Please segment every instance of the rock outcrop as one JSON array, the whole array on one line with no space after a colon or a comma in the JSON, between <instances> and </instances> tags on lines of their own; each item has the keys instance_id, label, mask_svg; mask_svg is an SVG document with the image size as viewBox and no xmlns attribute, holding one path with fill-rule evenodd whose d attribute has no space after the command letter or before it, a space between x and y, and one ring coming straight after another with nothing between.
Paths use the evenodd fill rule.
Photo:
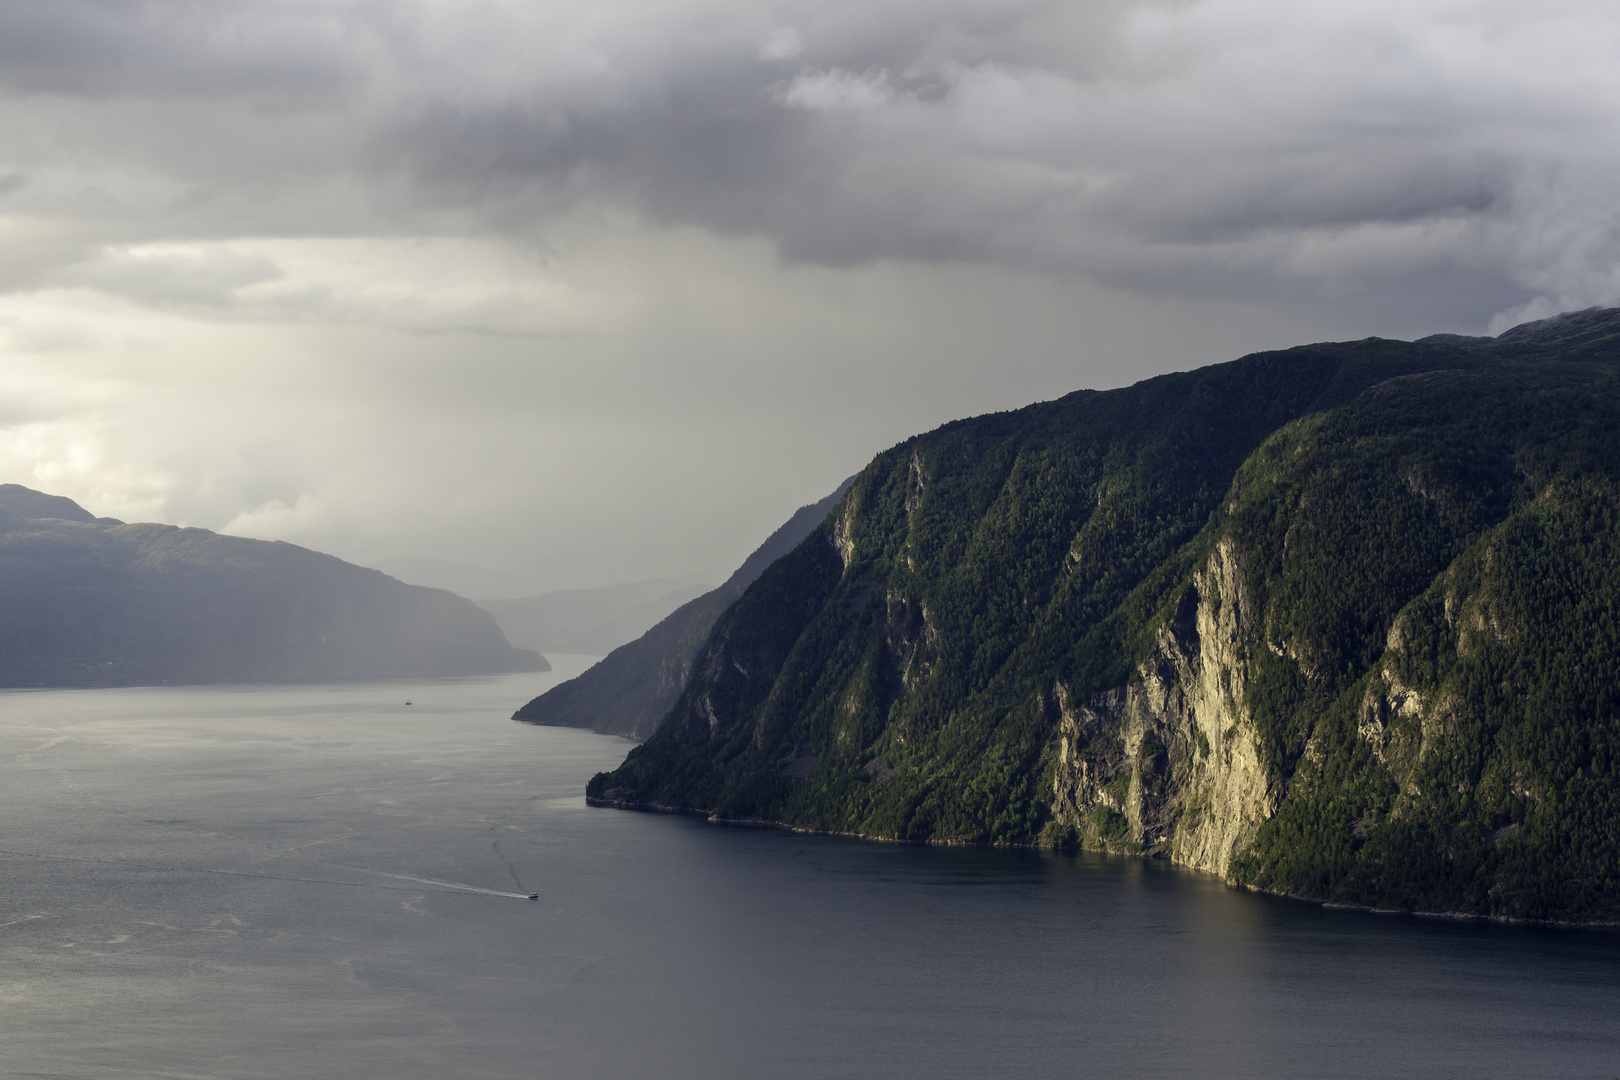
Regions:
<instances>
[{"instance_id":1,"label":"rock outcrop","mask_svg":"<svg viewBox=\"0 0 1620 1080\"><path fill-rule=\"evenodd\" d=\"M828 520L757 579L719 622L667 722L618 769L592 778L586 797L610 805L685 809L727 819L919 842L1079 846L1163 856L1250 887L1345 904L1537 919L1620 921L1620 310L1582 312L1485 341L1361 342L1306 347L947 425L879 454Z\"/></svg>"},{"instance_id":2,"label":"rock outcrop","mask_svg":"<svg viewBox=\"0 0 1620 1080\"><path fill-rule=\"evenodd\" d=\"M1059 708L1057 763L1052 776L1053 833L1071 829L1088 847L1110 850L1163 854L1189 866L1226 876L1232 857L1274 811L1275 793L1256 752L1254 723L1243 702L1247 674L1243 648L1251 619L1239 555L1230 541L1223 541L1193 578L1167 623L1158 632L1153 650L1126 685L1076 703L1060 681L1053 693Z\"/></svg>"}]
</instances>

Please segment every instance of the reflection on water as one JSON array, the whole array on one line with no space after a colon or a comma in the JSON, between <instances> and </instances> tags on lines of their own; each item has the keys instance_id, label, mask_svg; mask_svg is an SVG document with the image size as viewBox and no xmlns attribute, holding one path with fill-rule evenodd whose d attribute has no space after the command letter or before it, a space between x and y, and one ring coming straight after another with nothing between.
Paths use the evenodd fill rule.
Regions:
<instances>
[{"instance_id":1,"label":"reflection on water","mask_svg":"<svg viewBox=\"0 0 1620 1080\"><path fill-rule=\"evenodd\" d=\"M691 819L587 809L581 795L586 777L621 760L628 743L587 733L510 723L515 706L578 668L581 659L554 672L481 679L280 688L169 688L0 694L0 1009L5 1074L93 1077L990 1077L1492 1077L1620 1075L1620 937L1610 935L1356 915L1245 894L1161 863L1032 852L920 848L709 826Z\"/></svg>"}]
</instances>

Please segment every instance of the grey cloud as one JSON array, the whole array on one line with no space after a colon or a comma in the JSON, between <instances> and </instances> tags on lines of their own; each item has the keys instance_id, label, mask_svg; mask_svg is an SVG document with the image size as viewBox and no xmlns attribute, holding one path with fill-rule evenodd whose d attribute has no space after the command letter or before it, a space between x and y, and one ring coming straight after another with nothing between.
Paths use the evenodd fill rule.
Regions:
<instances>
[{"instance_id":1,"label":"grey cloud","mask_svg":"<svg viewBox=\"0 0 1620 1080\"><path fill-rule=\"evenodd\" d=\"M1555 180L1530 212L1528 194L1553 173L1607 168L1605 132L1617 118L1595 105L1578 78L1560 89L1555 72L1517 94L1490 65L1527 59L1503 53L1478 58L1476 67L1442 70L1418 49L1399 49L1365 75L1327 55L1316 74L1303 56L1274 84L1194 63L1148 75L1113 68L1083 47L1064 58L1048 39L1035 48L1004 8L1000 25L951 35L917 11L864 37L846 30L831 50L806 32L799 70L787 72L747 55L661 56L637 91L565 102L554 97L451 116L426 114L385 140L437 194L450 182L493 199L522 192L507 213L588 196L626 201L655 218L772 236L787 257L843 266L883 258L990 260L1068 273L1153 291L1283 296L1307 282L1322 296L1354 294L1371 307L1409 305L1413 287L1444 307L1464 288L1478 295L1477 321L1504 298L1550 288L1585 303L1611 299L1616 246L1590 239L1614 209L1614 196ZM1446 230L1461 221L1473 239L1443 245L1419 267L1403 252L1372 260L1357 234L1400 226ZM1402 30L1418 44L1429 33L1419 10ZM1548 252L1547 237L1560 231L1587 238ZM1090 28L1104 36L1118 28L1103 21ZM1316 248L1308 270L1297 255ZM1030 5L1025 24L1045 13Z\"/></svg>"},{"instance_id":2,"label":"grey cloud","mask_svg":"<svg viewBox=\"0 0 1620 1080\"><path fill-rule=\"evenodd\" d=\"M1608 54L1620 17L1590 0L1507 6L1490 0L1105 0L1081 4L1044 0L601 0L0 0L0 178L0 256L0 342L7 381L0 458L14 479L74 496L100 513L241 528L362 558L401 554L552 566L558 588L664 573L726 572L762 535L892 441L954 417L1306 340L1483 328L1620 297L1616 184L1620 68Z\"/></svg>"},{"instance_id":3,"label":"grey cloud","mask_svg":"<svg viewBox=\"0 0 1620 1080\"><path fill-rule=\"evenodd\" d=\"M382 9L348 11L307 5L189 0L54 0L47 4L15 0L0 4L0 85L13 93L174 97L255 94L297 98L326 94L348 85L365 61L355 48L365 31L380 26Z\"/></svg>"},{"instance_id":4,"label":"grey cloud","mask_svg":"<svg viewBox=\"0 0 1620 1080\"><path fill-rule=\"evenodd\" d=\"M528 5L352 2L318 5L68 0L58 4L0 3L0 85L13 94L108 100L179 98L208 116L200 149L159 153L173 132L125 144L133 166L174 173L196 193L333 180L358 184L375 219L351 229L410 228L450 212L499 232L525 228L585 202L623 206L654 221L771 237L787 258L842 266L883 259L993 261L1166 293L1353 296L1373 310L1409 304L1415 286L1440 304L1468 289L1485 305L1557 294L1582 303L1614 298L1613 186L1589 182L1617 164L1608 143L1620 108L1599 56L1580 52L1583 23L1614 27L1606 6L1574 3L1547 15L1479 4L1462 20L1426 6L1138 4L843 3ZM1392 241L1381 258L1368 238L1405 229L1446 234L1424 259ZM297 207L281 212L276 228L297 229Z\"/></svg>"},{"instance_id":5,"label":"grey cloud","mask_svg":"<svg viewBox=\"0 0 1620 1080\"><path fill-rule=\"evenodd\" d=\"M273 281L282 276L280 270L266 258L182 247L151 250L108 250L85 262L53 272L47 280L48 284L91 288L155 305L225 307L233 301L235 292L242 287Z\"/></svg>"}]
</instances>

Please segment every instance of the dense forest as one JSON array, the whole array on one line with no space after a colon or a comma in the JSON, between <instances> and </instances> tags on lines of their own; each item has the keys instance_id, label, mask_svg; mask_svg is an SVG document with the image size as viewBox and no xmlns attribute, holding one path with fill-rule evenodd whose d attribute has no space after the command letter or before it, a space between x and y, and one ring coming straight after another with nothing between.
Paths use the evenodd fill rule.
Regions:
<instances>
[{"instance_id":1,"label":"dense forest","mask_svg":"<svg viewBox=\"0 0 1620 1080\"><path fill-rule=\"evenodd\" d=\"M1620 920L1620 724L1616 704L1620 673L1620 311L1594 310L1517 328L1495 339L1445 337L1308 346L950 424L879 454L817 530L763 573L718 622L686 688L655 735L587 789L592 801L911 841L1079 846L1165 855L1257 888L1349 904L1535 919Z\"/></svg>"}]
</instances>

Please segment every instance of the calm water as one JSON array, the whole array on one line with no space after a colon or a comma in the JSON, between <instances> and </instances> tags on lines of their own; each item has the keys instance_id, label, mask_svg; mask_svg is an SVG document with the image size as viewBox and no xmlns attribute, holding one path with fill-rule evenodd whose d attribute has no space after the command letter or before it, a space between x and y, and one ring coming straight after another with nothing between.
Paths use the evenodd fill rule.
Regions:
<instances>
[{"instance_id":1,"label":"calm water","mask_svg":"<svg viewBox=\"0 0 1620 1080\"><path fill-rule=\"evenodd\" d=\"M1340 913L1233 892L1202 876L1140 861L891 846L710 826L694 820L586 808L581 793L586 777L623 759L627 743L586 733L521 726L505 719L516 705L576 668L496 679L281 688L193 688L0 693L0 1073L8 1077L764 1078L779 1077L1620 1077L1620 935L1466 925Z\"/></svg>"}]
</instances>

